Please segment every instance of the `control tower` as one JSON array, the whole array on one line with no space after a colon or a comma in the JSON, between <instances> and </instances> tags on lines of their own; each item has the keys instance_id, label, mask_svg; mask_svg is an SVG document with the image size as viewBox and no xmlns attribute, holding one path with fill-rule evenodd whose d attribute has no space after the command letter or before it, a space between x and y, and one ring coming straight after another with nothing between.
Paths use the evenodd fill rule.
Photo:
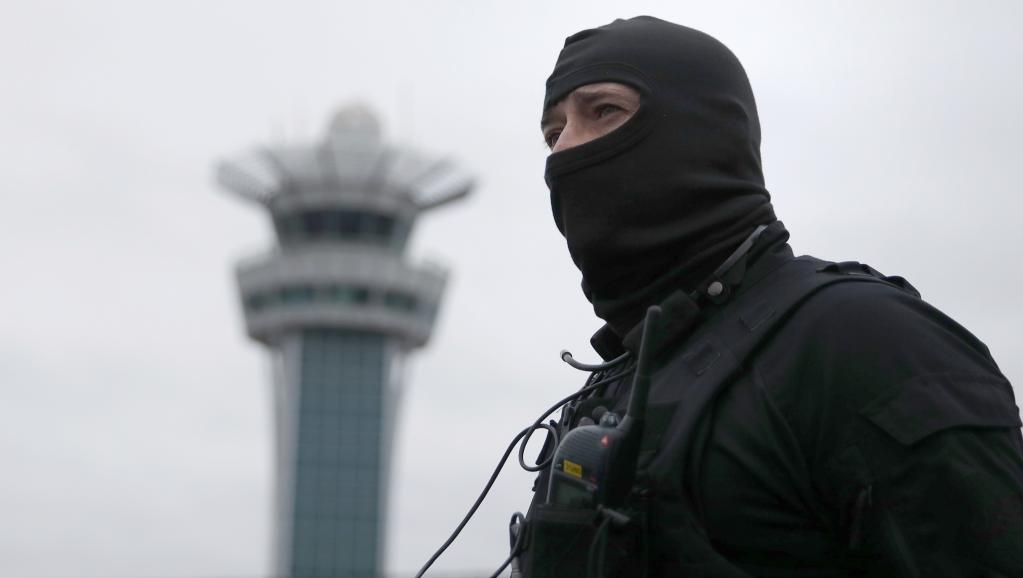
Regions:
<instances>
[{"instance_id":1,"label":"control tower","mask_svg":"<svg viewBox=\"0 0 1023 578\"><path fill-rule=\"evenodd\" d=\"M301 578L372 578L382 574L389 465L397 405L402 391L402 363L406 354L428 342L446 282L446 271L434 265L412 265L402 258L416 218L422 213L466 196L472 188L472 177L451 162L384 143L378 121L368 109L357 106L338 111L321 143L261 148L220 163L216 169L219 185L269 210L279 245L268 254L238 264L237 276L248 335L266 346L273 359L276 433L275 576Z\"/></svg>"}]
</instances>

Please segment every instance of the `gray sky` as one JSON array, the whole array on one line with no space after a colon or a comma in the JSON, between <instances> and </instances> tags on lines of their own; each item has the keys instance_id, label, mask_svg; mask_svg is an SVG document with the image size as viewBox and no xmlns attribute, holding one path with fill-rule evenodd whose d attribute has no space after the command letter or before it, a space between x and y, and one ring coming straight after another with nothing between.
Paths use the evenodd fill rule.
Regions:
<instances>
[{"instance_id":1,"label":"gray sky","mask_svg":"<svg viewBox=\"0 0 1023 578\"><path fill-rule=\"evenodd\" d=\"M557 360L562 347L593 360L587 337L599 325L578 288L579 277L553 224L542 174L545 149L537 125L543 85L565 36L619 17L647 13L704 30L730 45L746 66L760 105L766 178L797 253L862 261L909 278L928 300L964 324L988 344L1010 380L1023 383L1023 317L1018 302L1021 197L1017 179L1023 156L1021 5L1016 2L632 2L624 13L621 2L338 2L45 0L7 3L0 9L0 165L5 176L0 224L0 464L0 575L25 578L262 576L269 569L271 433L268 365L263 350L244 339L232 268L237 259L270 246L270 230L264 214L217 190L210 175L215 160L259 144L318 138L336 105L363 99L379 110L389 138L453 156L479 173L481 184L472 200L424 218L416 234L413 256L440 259L455 270L433 341L411 364L396 453L388 568L400 574L414 571L463 515L511 436L585 377ZM437 569L488 569L504 559L507 516L528 505L531 476L510 468L460 540L438 564Z\"/></svg>"}]
</instances>

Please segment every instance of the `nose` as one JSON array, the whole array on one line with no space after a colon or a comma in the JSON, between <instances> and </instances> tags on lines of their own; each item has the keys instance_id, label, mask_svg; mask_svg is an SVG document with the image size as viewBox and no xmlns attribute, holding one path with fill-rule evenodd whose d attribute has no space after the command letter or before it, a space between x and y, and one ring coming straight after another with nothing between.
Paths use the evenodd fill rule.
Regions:
<instances>
[{"instance_id":1,"label":"nose","mask_svg":"<svg viewBox=\"0 0 1023 578\"><path fill-rule=\"evenodd\" d=\"M578 123L569 122L563 129L551 151L552 154L566 150L585 143L597 136L593 134L588 134L586 130L582 129Z\"/></svg>"}]
</instances>

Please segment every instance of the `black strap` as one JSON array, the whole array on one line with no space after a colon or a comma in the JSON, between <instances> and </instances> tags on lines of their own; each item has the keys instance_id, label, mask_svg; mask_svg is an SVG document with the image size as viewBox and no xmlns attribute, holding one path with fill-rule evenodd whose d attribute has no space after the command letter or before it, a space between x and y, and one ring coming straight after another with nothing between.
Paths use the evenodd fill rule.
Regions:
<instances>
[{"instance_id":1,"label":"black strap","mask_svg":"<svg viewBox=\"0 0 1023 578\"><path fill-rule=\"evenodd\" d=\"M753 286L738 294L715 316L721 321L704 324L686 343L681 359L687 364L692 380L684 386L677 408L662 437L665 442L658 454L647 466L647 473L655 480L678 470L681 460L696 425L709 404L724 385L728 383L755 349L804 302L819 291L833 284L845 282L886 282L902 289L903 280L885 277L868 266L850 262L836 264L805 256L793 259Z\"/></svg>"}]
</instances>

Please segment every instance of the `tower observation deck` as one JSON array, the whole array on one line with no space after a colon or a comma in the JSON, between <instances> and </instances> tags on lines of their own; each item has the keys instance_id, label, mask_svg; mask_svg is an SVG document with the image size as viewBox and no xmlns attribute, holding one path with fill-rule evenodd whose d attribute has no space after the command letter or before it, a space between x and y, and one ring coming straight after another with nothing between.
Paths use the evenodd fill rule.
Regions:
<instances>
[{"instance_id":1,"label":"tower observation deck","mask_svg":"<svg viewBox=\"0 0 1023 578\"><path fill-rule=\"evenodd\" d=\"M402 390L402 362L408 352L428 342L446 282L446 272L436 265L411 265L402 258L415 221L419 214L466 196L472 188L471 176L449 161L384 143L377 120L365 107L350 107L337 112L322 142L301 146L262 148L219 163L216 178L223 187L269 210L279 245L268 254L241 262L236 271L248 335L268 347L274 361L274 396L276 432L275 576L301 578L373 578L382 572L389 464L397 404Z\"/></svg>"}]
</instances>

